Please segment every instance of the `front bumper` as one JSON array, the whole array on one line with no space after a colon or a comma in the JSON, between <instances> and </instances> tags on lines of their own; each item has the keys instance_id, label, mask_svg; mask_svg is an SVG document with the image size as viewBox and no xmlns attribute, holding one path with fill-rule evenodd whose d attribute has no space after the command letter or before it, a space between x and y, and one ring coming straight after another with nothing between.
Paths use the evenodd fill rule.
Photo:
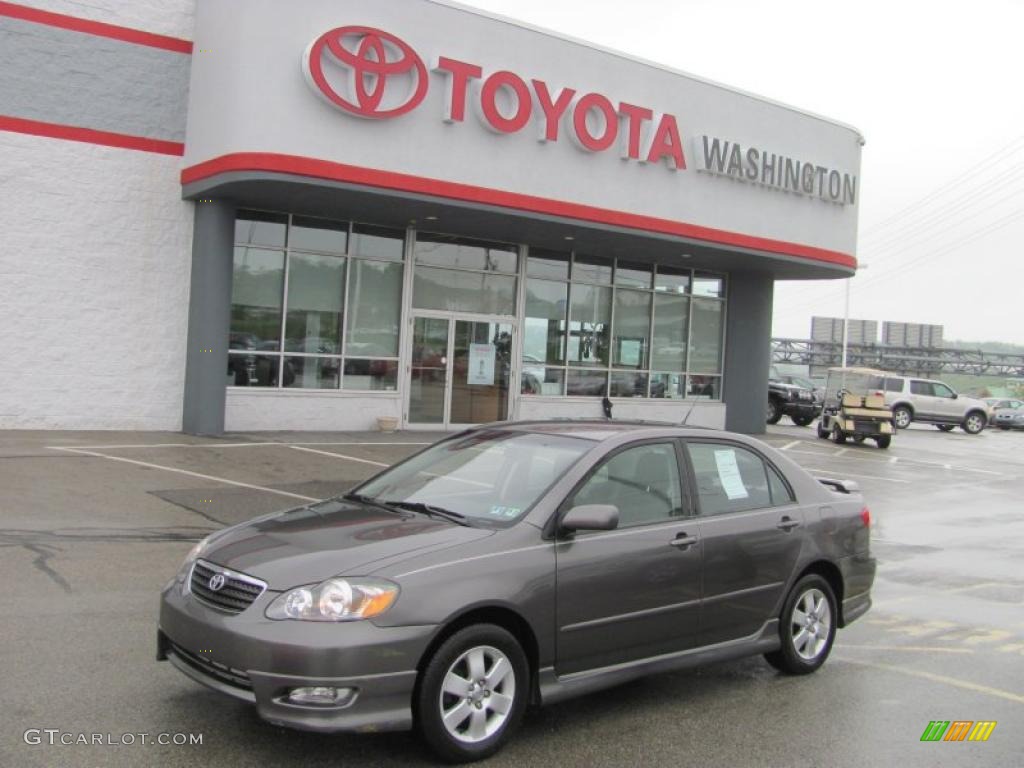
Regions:
<instances>
[{"instance_id":1,"label":"front bumper","mask_svg":"<svg viewBox=\"0 0 1024 768\"><path fill-rule=\"evenodd\" d=\"M784 415L810 418L813 419L819 415L821 411L821 405L812 401L790 401L783 402L782 407L782 412Z\"/></svg>"},{"instance_id":2,"label":"front bumper","mask_svg":"<svg viewBox=\"0 0 1024 768\"><path fill-rule=\"evenodd\" d=\"M230 615L205 606L188 596L182 596L176 583L162 593L156 658L168 661L193 680L232 697L255 704L260 717L276 725L321 732L406 730L412 726L411 698L417 675L416 667L435 630L435 626L379 627L368 621L333 623L268 620L263 610L278 593L266 592L242 613ZM295 687L331 687L350 690L337 704L327 706L292 703L286 696Z\"/></svg>"}]
</instances>

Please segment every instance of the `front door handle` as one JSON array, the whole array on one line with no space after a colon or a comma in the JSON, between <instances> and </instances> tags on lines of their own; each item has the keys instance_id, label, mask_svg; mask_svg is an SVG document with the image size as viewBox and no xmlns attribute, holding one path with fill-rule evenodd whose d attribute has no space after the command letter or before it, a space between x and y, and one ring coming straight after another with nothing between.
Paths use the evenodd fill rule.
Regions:
<instances>
[{"instance_id":1,"label":"front door handle","mask_svg":"<svg viewBox=\"0 0 1024 768\"><path fill-rule=\"evenodd\" d=\"M688 536L684 533L679 533L677 537L670 542L670 546L672 546L684 550L697 543L698 538L694 536Z\"/></svg>"},{"instance_id":2,"label":"front door handle","mask_svg":"<svg viewBox=\"0 0 1024 768\"><path fill-rule=\"evenodd\" d=\"M799 521L793 519L788 516L784 516L776 526L779 529L788 532L800 525Z\"/></svg>"}]
</instances>

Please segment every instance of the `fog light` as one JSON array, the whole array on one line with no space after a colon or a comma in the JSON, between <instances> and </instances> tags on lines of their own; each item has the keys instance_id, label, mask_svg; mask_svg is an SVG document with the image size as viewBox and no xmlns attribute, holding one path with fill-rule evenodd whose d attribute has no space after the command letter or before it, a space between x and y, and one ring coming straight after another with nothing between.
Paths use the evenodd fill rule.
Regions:
<instances>
[{"instance_id":1,"label":"fog light","mask_svg":"<svg viewBox=\"0 0 1024 768\"><path fill-rule=\"evenodd\" d=\"M301 687L292 689L288 696L288 702L296 704L320 706L335 706L341 704L351 697L354 689L348 688L339 688L323 686L315 687Z\"/></svg>"}]
</instances>

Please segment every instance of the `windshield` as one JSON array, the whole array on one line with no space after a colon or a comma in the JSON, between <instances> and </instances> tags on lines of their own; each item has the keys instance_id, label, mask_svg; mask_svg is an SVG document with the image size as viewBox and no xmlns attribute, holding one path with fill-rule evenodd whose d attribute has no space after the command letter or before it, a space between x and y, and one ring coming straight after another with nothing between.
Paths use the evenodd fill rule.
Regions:
<instances>
[{"instance_id":1,"label":"windshield","mask_svg":"<svg viewBox=\"0 0 1024 768\"><path fill-rule=\"evenodd\" d=\"M558 435L525 433L502 430L481 430L440 443L372 479L352 492L382 503L408 505L427 505L456 513L468 522L489 525L511 523L527 512L553 483L595 445L591 441Z\"/></svg>"}]
</instances>

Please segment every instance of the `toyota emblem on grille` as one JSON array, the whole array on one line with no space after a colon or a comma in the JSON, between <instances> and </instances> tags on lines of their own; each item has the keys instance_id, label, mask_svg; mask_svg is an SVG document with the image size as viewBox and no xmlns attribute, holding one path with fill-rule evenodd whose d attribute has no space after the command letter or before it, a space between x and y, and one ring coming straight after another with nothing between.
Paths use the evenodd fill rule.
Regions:
<instances>
[{"instance_id":1,"label":"toyota emblem on grille","mask_svg":"<svg viewBox=\"0 0 1024 768\"><path fill-rule=\"evenodd\" d=\"M209 589L214 592L218 591L224 587L226 580L224 574L218 573L211 577L208 583Z\"/></svg>"}]
</instances>

